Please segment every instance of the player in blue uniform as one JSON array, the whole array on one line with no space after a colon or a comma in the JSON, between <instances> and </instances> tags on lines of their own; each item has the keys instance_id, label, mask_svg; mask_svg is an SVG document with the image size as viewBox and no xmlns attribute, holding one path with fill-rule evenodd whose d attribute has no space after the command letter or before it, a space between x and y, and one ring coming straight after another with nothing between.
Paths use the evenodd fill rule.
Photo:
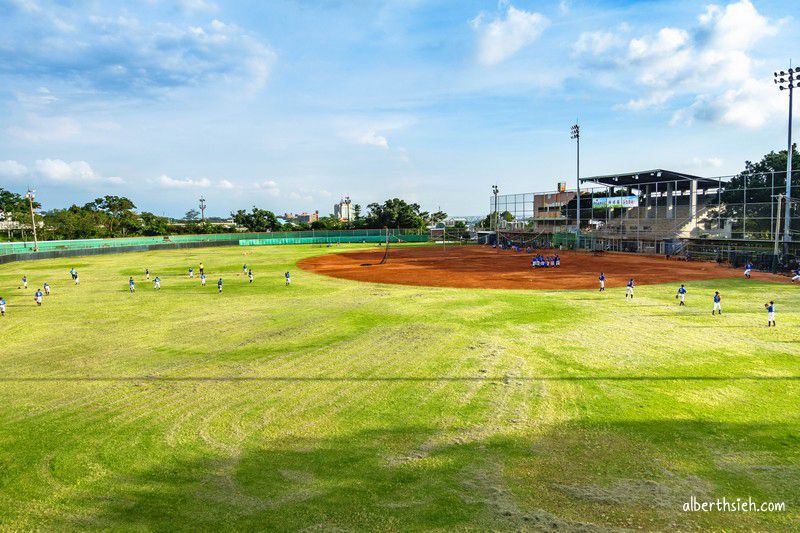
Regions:
<instances>
[{"instance_id":1,"label":"player in blue uniform","mask_svg":"<svg viewBox=\"0 0 800 533\"><path fill-rule=\"evenodd\" d=\"M161 281L159 276L156 276L154 280L154 289L160 290L161 288Z\"/></svg>"},{"instance_id":2,"label":"player in blue uniform","mask_svg":"<svg viewBox=\"0 0 800 533\"><path fill-rule=\"evenodd\" d=\"M600 287L599 290L600 292L604 292L605 288L605 282L606 278L603 272L601 272L599 278L599 283Z\"/></svg>"},{"instance_id":3,"label":"player in blue uniform","mask_svg":"<svg viewBox=\"0 0 800 533\"><path fill-rule=\"evenodd\" d=\"M129 290L131 293L135 292L135 283L133 277L130 277L129 282Z\"/></svg>"},{"instance_id":4,"label":"player in blue uniform","mask_svg":"<svg viewBox=\"0 0 800 533\"><path fill-rule=\"evenodd\" d=\"M752 263L748 262L745 266L744 275L746 279L750 279L751 277L751 271L753 267Z\"/></svg>"},{"instance_id":5,"label":"player in blue uniform","mask_svg":"<svg viewBox=\"0 0 800 533\"><path fill-rule=\"evenodd\" d=\"M42 300L43 294L41 290L42 289L37 289L37 290L34 295L34 298L37 304L37 306L41 306L42 304Z\"/></svg>"},{"instance_id":6,"label":"player in blue uniform","mask_svg":"<svg viewBox=\"0 0 800 533\"><path fill-rule=\"evenodd\" d=\"M687 291L686 290L684 284L682 284L678 290L676 295L676 299L679 299L679 306L685 306L685 295Z\"/></svg>"},{"instance_id":7,"label":"player in blue uniform","mask_svg":"<svg viewBox=\"0 0 800 533\"><path fill-rule=\"evenodd\" d=\"M252 270L248 270L248 275L250 285L251 284L253 283L254 277Z\"/></svg>"},{"instance_id":8,"label":"player in blue uniform","mask_svg":"<svg viewBox=\"0 0 800 533\"><path fill-rule=\"evenodd\" d=\"M288 270L285 274L285 285L288 286L291 284L291 276L289 271Z\"/></svg>"},{"instance_id":9,"label":"player in blue uniform","mask_svg":"<svg viewBox=\"0 0 800 533\"><path fill-rule=\"evenodd\" d=\"M0 297L0 316L5 316L6 308L7 303L1 295Z\"/></svg>"},{"instance_id":10,"label":"player in blue uniform","mask_svg":"<svg viewBox=\"0 0 800 533\"><path fill-rule=\"evenodd\" d=\"M223 287L223 279L221 278L220 277L217 283L218 287L218 292L221 293L222 293Z\"/></svg>"},{"instance_id":11,"label":"player in blue uniform","mask_svg":"<svg viewBox=\"0 0 800 533\"><path fill-rule=\"evenodd\" d=\"M43 285L45 295L48 296L50 295L51 291L50 285L46 282Z\"/></svg>"},{"instance_id":12,"label":"player in blue uniform","mask_svg":"<svg viewBox=\"0 0 800 533\"><path fill-rule=\"evenodd\" d=\"M145 279L148 280L150 279L150 274L149 269L146 268L145 273Z\"/></svg>"},{"instance_id":13,"label":"player in blue uniform","mask_svg":"<svg viewBox=\"0 0 800 533\"><path fill-rule=\"evenodd\" d=\"M189 278L193 278L194 276L194 269L191 267L189 267L188 272Z\"/></svg>"},{"instance_id":14,"label":"player in blue uniform","mask_svg":"<svg viewBox=\"0 0 800 533\"><path fill-rule=\"evenodd\" d=\"M244 264L243 267L243 272L246 276L248 272L248 268L246 264Z\"/></svg>"},{"instance_id":15,"label":"player in blue uniform","mask_svg":"<svg viewBox=\"0 0 800 533\"><path fill-rule=\"evenodd\" d=\"M634 287L634 280L632 277L627 284L626 289L626 298L631 297L629 298L633 299L634 293L633 295Z\"/></svg>"},{"instance_id":16,"label":"player in blue uniform","mask_svg":"<svg viewBox=\"0 0 800 533\"><path fill-rule=\"evenodd\" d=\"M796 281L800 281L800 268L798 268L793 271L793 277L791 278L791 282L794 283Z\"/></svg>"},{"instance_id":17,"label":"player in blue uniform","mask_svg":"<svg viewBox=\"0 0 800 533\"><path fill-rule=\"evenodd\" d=\"M767 311L768 315L768 327L770 327L770 325L774 327L776 326L775 319L774 303L775 302L771 301L767 304L765 304L765 307Z\"/></svg>"},{"instance_id":18,"label":"player in blue uniform","mask_svg":"<svg viewBox=\"0 0 800 533\"><path fill-rule=\"evenodd\" d=\"M28 281L26 275L23 275L22 280L22 284L24 289L27 289L28 287Z\"/></svg>"},{"instance_id":19,"label":"player in blue uniform","mask_svg":"<svg viewBox=\"0 0 800 533\"><path fill-rule=\"evenodd\" d=\"M722 314L721 307L721 299L719 291L715 291L715 294L713 298L713 304L712 317L716 312L720 315Z\"/></svg>"},{"instance_id":20,"label":"player in blue uniform","mask_svg":"<svg viewBox=\"0 0 800 533\"><path fill-rule=\"evenodd\" d=\"M205 286L206 284L206 277L204 273L203 272L200 276L201 286Z\"/></svg>"}]
</instances>

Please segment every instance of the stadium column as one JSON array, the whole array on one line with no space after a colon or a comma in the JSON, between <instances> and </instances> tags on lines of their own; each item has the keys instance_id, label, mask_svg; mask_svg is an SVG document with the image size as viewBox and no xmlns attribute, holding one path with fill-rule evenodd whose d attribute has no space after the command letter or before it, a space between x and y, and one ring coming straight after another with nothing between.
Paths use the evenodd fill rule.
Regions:
<instances>
[{"instance_id":1,"label":"stadium column","mask_svg":"<svg viewBox=\"0 0 800 533\"><path fill-rule=\"evenodd\" d=\"M673 202L674 182L668 182L667 185L667 201L666 199L667 207L666 218L670 219L674 218L674 200Z\"/></svg>"},{"instance_id":2,"label":"stadium column","mask_svg":"<svg viewBox=\"0 0 800 533\"><path fill-rule=\"evenodd\" d=\"M692 222L691 229L695 228L697 221L697 181L694 179L692 179L690 185L690 214Z\"/></svg>"}]
</instances>

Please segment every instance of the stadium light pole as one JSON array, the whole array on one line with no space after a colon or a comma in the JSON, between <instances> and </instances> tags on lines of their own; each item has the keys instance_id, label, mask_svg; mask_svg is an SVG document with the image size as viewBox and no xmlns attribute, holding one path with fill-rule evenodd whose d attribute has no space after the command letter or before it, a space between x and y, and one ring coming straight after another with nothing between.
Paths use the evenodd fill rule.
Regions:
<instances>
[{"instance_id":1,"label":"stadium light pole","mask_svg":"<svg viewBox=\"0 0 800 533\"><path fill-rule=\"evenodd\" d=\"M496 241L495 243L498 249L500 244L499 241L499 211L498 200L499 188L496 184L492 186L492 190L494 195L494 215L495 221Z\"/></svg>"},{"instance_id":2,"label":"stadium light pole","mask_svg":"<svg viewBox=\"0 0 800 533\"><path fill-rule=\"evenodd\" d=\"M577 187L577 214L576 219L577 223L576 234L576 251L579 247L581 218L580 210L581 206L580 183L580 129L579 124L575 123L571 128L571 139L576 139L576 165Z\"/></svg>"},{"instance_id":3,"label":"stadium light pole","mask_svg":"<svg viewBox=\"0 0 800 533\"><path fill-rule=\"evenodd\" d=\"M32 223L32 229L34 241L34 251L38 253L38 241L37 237L36 228L35 217L33 207L33 200L35 197L35 191L29 188L25 196L29 201L30 212Z\"/></svg>"},{"instance_id":4,"label":"stadium light pole","mask_svg":"<svg viewBox=\"0 0 800 533\"><path fill-rule=\"evenodd\" d=\"M201 212L201 220L204 224L205 220L205 216L206 202L205 198L201 196L199 200L199 205Z\"/></svg>"},{"instance_id":5,"label":"stadium light pole","mask_svg":"<svg viewBox=\"0 0 800 533\"><path fill-rule=\"evenodd\" d=\"M789 244L791 240L791 226L790 228L792 199L791 194L792 162L792 140L793 88L800 88L800 68L794 68L789 67L788 72L782 71L774 73L774 83L778 86L781 91L788 90L789 96L788 133L787 164L786 178L784 232L784 253L788 255L789 249Z\"/></svg>"}]
</instances>

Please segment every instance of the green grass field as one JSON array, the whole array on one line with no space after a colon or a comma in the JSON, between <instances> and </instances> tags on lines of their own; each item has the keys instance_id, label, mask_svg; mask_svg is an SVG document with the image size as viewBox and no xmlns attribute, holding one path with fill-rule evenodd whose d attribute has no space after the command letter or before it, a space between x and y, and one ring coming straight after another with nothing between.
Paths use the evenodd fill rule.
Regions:
<instances>
[{"instance_id":1,"label":"green grass field","mask_svg":"<svg viewBox=\"0 0 800 533\"><path fill-rule=\"evenodd\" d=\"M687 308L677 308L674 284L638 287L634 302L624 300L624 290L551 292L428 288L365 284L317 276L292 266L299 258L339 250L305 246L251 248L217 248L49 260L0 266L0 294L9 301L7 316L0 321L0 530L206 530L210 529L351 530L495 529L604 529L608 528L754 530L784 529L800 525L800 287L734 279L688 284ZM786 512L683 512L682 505L693 495L699 500L750 498L757 502L785 502ZM186 277L186 269L203 261L210 274L206 289ZM776 299L778 328L767 329L763 302ZM31 294L45 280L55 292L37 309ZM710 297L716 289L724 294L724 316L712 318ZM142 280L145 266L164 279L160 293ZM251 287L241 273L243 261L252 266L257 278ZM72 265L81 273L81 286L73 286L67 272ZM127 280L132 275L138 280L137 293L128 294ZM24 272L32 282L27 292L17 288ZM225 279L224 293L218 296L215 283L220 272ZM293 286L283 286L283 271L292 269Z\"/></svg>"}]
</instances>

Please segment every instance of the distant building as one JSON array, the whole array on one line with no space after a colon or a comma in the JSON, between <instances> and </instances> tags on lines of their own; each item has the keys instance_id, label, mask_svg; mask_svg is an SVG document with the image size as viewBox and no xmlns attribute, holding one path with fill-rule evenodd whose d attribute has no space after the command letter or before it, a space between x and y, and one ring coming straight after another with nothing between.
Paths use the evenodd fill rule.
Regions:
<instances>
[{"instance_id":1,"label":"distant building","mask_svg":"<svg viewBox=\"0 0 800 533\"><path fill-rule=\"evenodd\" d=\"M353 212L351 199L348 197L344 197L336 204L334 204L334 216L340 220L340 221L349 222L355 218Z\"/></svg>"},{"instance_id":2,"label":"distant building","mask_svg":"<svg viewBox=\"0 0 800 533\"><path fill-rule=\"evenodd\" d=\"M319 220L319 212L318 210L313 213L284 213L283 218L286 221L295 224L299 224L303 223L310 224L314 222Z\"/></svg>"}]
</instances>

